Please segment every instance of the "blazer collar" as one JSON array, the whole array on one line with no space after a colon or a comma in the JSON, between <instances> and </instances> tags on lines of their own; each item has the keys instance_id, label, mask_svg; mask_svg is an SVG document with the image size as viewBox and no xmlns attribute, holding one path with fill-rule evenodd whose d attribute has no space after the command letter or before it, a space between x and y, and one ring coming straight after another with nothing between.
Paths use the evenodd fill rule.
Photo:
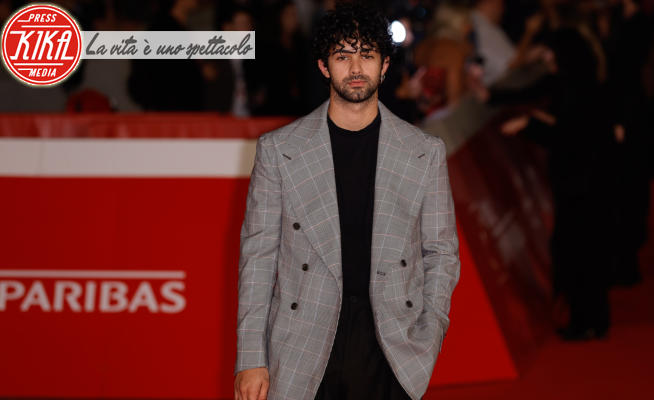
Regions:
<instances>
[{"instance_id":1,"label":"blazer collar","mask_svg":"<svg viewBox=\"0 0 654 400\"><path fill-rule=\"evenodd\" d=\"M327 100L306 116L298 120L297 129L293 130L288 139L287 143L300 150L316 143L320 143L324 144L329 143L329 130L327 122L328 111L330 100ZM407 147L411 147L416 144L412 139L409 132L396 129L399 119L380 101L378 101L378 106L381 116L380 141L386 143L394 143L398 146Z\"/></svg>"}]
</instances>

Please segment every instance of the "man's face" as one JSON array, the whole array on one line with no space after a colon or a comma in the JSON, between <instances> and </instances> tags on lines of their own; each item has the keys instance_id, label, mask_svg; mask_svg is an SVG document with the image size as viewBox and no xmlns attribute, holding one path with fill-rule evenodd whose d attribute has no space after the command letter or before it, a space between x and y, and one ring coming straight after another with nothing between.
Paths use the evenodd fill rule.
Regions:
<instances>
[{"instance_id":1,"label":"man's face","mask_svg":"<svg viewBox=\"0 0 654 400\"><path fill-rule=\"evenodd\" d=\"M365 46L361 48L358 42L353 46L342 41L343 47L334 45L328 58L328 63L326 67L322 60L318 61L319 68L325 77L329 78L332 89L344 100L354 103L364 102L372 97L376 92L381 82L381 75L386 73L389 62L389 57L382 61L380 53L376 49Z\"/></svg>"}]
</instances>

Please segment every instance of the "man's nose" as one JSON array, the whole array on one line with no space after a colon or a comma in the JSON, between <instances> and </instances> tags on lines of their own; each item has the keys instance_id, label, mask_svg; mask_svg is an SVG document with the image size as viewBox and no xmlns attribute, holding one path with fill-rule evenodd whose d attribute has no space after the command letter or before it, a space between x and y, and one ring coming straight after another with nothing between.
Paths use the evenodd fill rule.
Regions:
<instances>
[{"instance_id":1,"label":"man's nose","mask_svg":"<svg viewBox=\"0 0 654 400\"><path fill-rule=\"evenodd\" d=\"M361 61L359 56L355 54L354 56L353 54L352 60L350 66L350 73L353 75L358 75L362 72L361 65Z\"/></svg>"}]
</instances>

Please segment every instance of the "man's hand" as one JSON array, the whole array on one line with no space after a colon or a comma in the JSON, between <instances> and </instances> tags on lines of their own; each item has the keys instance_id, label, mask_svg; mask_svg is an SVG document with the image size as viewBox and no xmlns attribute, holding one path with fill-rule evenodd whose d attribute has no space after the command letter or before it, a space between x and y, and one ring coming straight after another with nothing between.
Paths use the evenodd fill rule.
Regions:
<instances>
[{"instance_id":1,"label":"man's hand","mask_svg":"<svg viewBox=\"0 0 654 400\"><path fill-rule=\"evenodd\" d=\"M266 400L269 386L269 375L267 367L259 367L240 371L235 378L235 400Z\"/></svg>"}]
</instances>

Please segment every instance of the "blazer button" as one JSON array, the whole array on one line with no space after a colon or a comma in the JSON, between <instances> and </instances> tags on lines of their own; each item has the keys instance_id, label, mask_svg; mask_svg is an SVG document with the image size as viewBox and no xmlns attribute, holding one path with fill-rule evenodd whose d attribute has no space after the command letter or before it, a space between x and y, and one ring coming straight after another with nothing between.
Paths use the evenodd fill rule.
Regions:
<instances>
[{"instance_id":1,"label":"blazer button","mask_svg":"<svg viewBox=\"0 0 654 400\"><path fill-rule=\"evenodd\" d=\"M406 303L407 307L411 308L413 305L414 304L410 301L412 300L407 300Z\"/></svg>"},{"instance_id":2,"label":"blazer button","mask_svg":"<svg viewBox=\"0 0 654 400\"><path fill-rule=\"evenodd\" d=\"M293 228L296 230L299 230L300 228L300 224L296 222L293 224Z\"/></svg>"},{"instance_id":3,"label":"blazer button","mask_svg":"<svg viewBox=\"0 0 654 400\"><path fill-rule=\"evenodd\" d=\"M298 304L295 302L294 301L291 305L291 309L293 310L297 309Z\"/></svg>"},{"instance_id":4,"label":"blazer button","mask_svg":"<svg viewBox=\"0 0 654 400\"><path fill-rule=\"evenodd\" d=\"M307 265L306 263L302 265L302 269L303 271L307 271L308 269L308 263Z\"/></svg>"},{"instance_id":5,"label":"blazer button","mask_svg":"<svg viewBox=\"0 0 654 400\"><path fill-rule=\"evenodd\" d=\"M401 266L406 267L407 265L406 261L404 260L406 259L402 259L400 262Z\"/></svg>"}]
</instances>

